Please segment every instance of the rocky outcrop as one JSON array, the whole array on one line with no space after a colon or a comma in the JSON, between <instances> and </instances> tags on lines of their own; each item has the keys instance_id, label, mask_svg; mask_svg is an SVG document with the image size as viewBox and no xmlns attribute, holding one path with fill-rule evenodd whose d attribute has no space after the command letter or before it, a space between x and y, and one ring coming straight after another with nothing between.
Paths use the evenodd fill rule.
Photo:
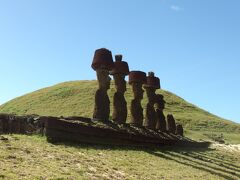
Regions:
<instances>
[{"instance_id":1,"label":"rocky outcrop","mask_svg":"<svg viewBox=\"0 0 240 180\"><path fill-rule=\"evenodd\" d=\"M0 114L0 134L8 133L27 134L38 133L42 133L43 131L42 126L43 124L38 116L17 116L9 114Z\"/></svg>"}]
</instances>

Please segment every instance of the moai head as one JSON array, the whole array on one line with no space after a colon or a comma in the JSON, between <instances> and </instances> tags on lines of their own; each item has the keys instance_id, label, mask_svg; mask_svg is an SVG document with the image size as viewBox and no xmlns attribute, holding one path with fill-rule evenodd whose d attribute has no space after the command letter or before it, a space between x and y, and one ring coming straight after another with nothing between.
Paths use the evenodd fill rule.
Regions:
<instances>
[{"instance_id":1,"label":"moai head","mask_svg":"<svg viewBox=\"0 0 240 180\"><path fill-rule=\"evenodd\" d=\"M154 72L149 72L147 77L147 81L144 85L144 87L146 90L147 95L149 103L153 105L155 103L156 99L156 93L155 93L157 89L160 89L160 82L159 78L154 76Z\"/></svg>"},{"instance_id":2,"label":"moai head","mask_svg":"<svg viewBox=\"0 0 240 180\"><path fill-rule=\"evenodd\" d=\"M176 125L175 120L172 114L168 114L167 117L167 127L169 128L167 128L169 132L175 134L176 130Z\"/></svg>"},{"instance_id":3,"label":"moai head","mask_svg":"<svg viewBox=\"0 0 240 180\"><path fill-rule=\"evenodd\" d=\"M123 94L124 94L126 90L126 86L125 75L126 77L129 73L129 70L128 63L124 61L122 61L122 55L115 55L115 58L114 67L110 73L114 77L115 85L117 92L119 92Z\"/></svg>"},{"instance_id":4,"label":"moai head","mask_svg":"<svg viewBox=\"0 0 240 180\"><path fill-rule=\"evenodd\" d=\"M110 82L111 78L109 76L109 71L113 69L114 65L112 57L112 53L108 49L102 48L101 49L97 49L95 52L93 60L91 67L95 70L97 74L97 78L99 83L99 89L108 90L110 87Z\"/></svg>"},{"instance_id":5,"label":"moai head","mask_svg":"<svg viewBox=\"0 0 240 180\"><path fill-rule=\"evenodd\" d=\"M156 97L156 108L161 109L163 110L165 107L166 100L165 102L164 97L164 96L160 94L157 94Z\"/></svg>"},{"instance_id":6,"label":"moai head","mask_svg":"<svg viewBox=\"0 0 240 180\"><path fill-rule=\"evenodd\" d=\"M182 136L183 136L183 129L182 125L178 124L176 127L176 134Z\"/></svg>"},{"instance_id":7,"label":"moai head","mask_svg":"<svg viewBox=\"0 0 240 180\"><path fill-rule=\"evenodd\" d=\"M129 84L132 85L133 95L134 93L134 99L137 100L141 101L142 98L143 100L143 96L144 90L142 88L142 86L145 82L146 84L146 73L141 71L131 71L129 75Z\"/></svg>"}]
</instances>

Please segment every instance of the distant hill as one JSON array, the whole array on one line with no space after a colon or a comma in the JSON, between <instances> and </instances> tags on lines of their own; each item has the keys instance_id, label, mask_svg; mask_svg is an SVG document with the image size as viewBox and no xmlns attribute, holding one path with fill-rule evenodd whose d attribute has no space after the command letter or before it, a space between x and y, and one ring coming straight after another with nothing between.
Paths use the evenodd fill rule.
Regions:
<instances>
[{"instance_id":1,"label":"distant hill","mask_svg":"<svg viewBox=\"0 0 240 180\"><path fill-rule=\"evenodd\" d=\"M97 88L97 81L73 81L62 83L36 91L14 99L0 106L0 112L9 113L13 113L21 115L28 114L33 114L55 116L79 116L92 117L92 113L94 104L94 95ZM183 124L184 128L190 130L208 131L221 132L231 132L240 133L240 125L236 123L223 119L212 114L194 105L189 103L183 99L172 93L164 90L158 90L157 93L163 94L166 102L165 115L172 113L177 121ZM132 98L132 93L129 85L126 93L126 99L129 105ZM113 83L110 91L109 89L110 100L112 100L113 95L115 91ZM146 95L145 93L142 103L144 108L147 101Z\"/></svg>"}]
</instances>

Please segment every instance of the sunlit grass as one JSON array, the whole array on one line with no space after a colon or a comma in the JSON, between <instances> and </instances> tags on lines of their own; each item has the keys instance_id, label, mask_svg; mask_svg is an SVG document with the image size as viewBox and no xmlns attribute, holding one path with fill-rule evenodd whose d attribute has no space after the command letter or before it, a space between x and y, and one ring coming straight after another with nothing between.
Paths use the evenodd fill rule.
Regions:
<instances>
[{"instance_id":1,"label":"sunlit grass","mask_svg":"<svg viewBox=\"0 0 240 180\"><path fill-rule=\"evenodd\" d=\"M232 152L219 149L206 149L192 148L188 149L172 147L148 148L133 148L114 146L106 146L81 144L77 145L69 144L61 144L55 145L47 143L45 137L35 136L13 135L3 135L9 140L0 140L0 178L13 179L90 179L236 179L240 178L240 153L236 151Z\"/></svg>"}]
</instances>

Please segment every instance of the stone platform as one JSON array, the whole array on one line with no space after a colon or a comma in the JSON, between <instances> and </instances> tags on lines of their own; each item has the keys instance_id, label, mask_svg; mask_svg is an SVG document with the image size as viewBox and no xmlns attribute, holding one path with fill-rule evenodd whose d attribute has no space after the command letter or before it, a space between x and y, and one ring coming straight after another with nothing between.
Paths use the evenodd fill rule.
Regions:
<instances>
[{"instance_id":1,"label":"stone platform","mask_svg":"<svg viewBox=\"0 0 240 180\"><path fill-rule=\"evenodd\" d=\"M124 125L118 125L113 122L109 121L105 121L93 120L89 118L79 117L67 117L69 118L50 119L46 120L45 124L46 126L46 134L48 141L53 142L69 141L72 142L100 144L122 145L133 146L147 146L145 147L154 146L187 146L208 147L210 143L206 142L197 142L184 137L179 136L169 133L151 130L149 129L131 126L126 124Z\"/></svg>"},{"instance_id":2,"label":"stone platform","mask_svg":"<svg viewBox=\"0 0 240 180\"><path fill-rule=\"evenodd\" d=\"M101 121L83 117L50 117L33 115L27 116L18 116L6 114L0 114L0 134L12 133L23 134L39 134L46 135L48 141L53 143L58 142L90 143L93 144L121 145L128 146L143 146L147 147L154 146L179 146L202 147L207 147L211 144L208 142L200 142L194 141L185 137L180 136L170 133L166 132L162 132L140 127L131 126L127 124L119 125L111 121Z\"/></svg>"}]
</instances>

